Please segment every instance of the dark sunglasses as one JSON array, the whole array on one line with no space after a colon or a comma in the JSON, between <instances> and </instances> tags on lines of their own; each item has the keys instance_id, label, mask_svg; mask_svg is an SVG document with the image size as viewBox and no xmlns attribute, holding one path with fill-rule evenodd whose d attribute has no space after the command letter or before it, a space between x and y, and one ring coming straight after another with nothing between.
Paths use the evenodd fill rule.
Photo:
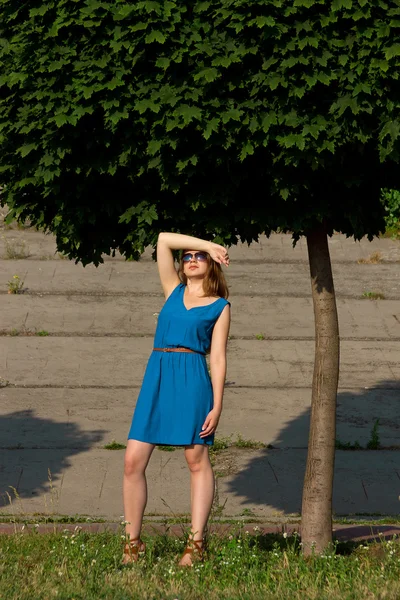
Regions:
<instances>
[{"instance_id":1,"label":"dark sunglasses","mask_svg":"<svg viewBox=\"0 0 400 600\"><path fill-rule=\"evenodd\" d=\"M182 258L183 262L190 262L193 258L197 261L201 262L206 261L208 260L208 256L206 253L202 252L196 252L195 254L189 253L184 254Z\"/></svg>"}]
</instances>

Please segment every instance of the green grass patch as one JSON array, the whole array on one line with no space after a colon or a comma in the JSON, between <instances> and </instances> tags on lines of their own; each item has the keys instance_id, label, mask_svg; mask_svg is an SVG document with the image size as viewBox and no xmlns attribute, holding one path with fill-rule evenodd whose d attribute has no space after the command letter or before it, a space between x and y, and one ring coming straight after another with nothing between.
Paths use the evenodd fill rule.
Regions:
<instances>
[{"instance_id":1,"label":"green grass patch","mask_svg":"<svg viewBox=\"0 0 400 600\"><path fill-rule=\"evenodd\" d=\"M362 448L359 442L355 441L354 443L348 442L342 442L341 440L337 439L335 441L335 448L339 450L358 450L362 449Z\"/></svg>"},{"instance_id":2,"label":"green grass patch","mask_svg":"<svg viewBox=\"0 0 400 600\"><path fill-rule=\"evenodd\" d=\"M237 434L235 439L233 439L233 435L228 436L214 439L214 445L210 447L210 452L215 453L226 449L230 447L245 448L255 449L266 448L267 446L265 443L250 439L245 439L241 434Z\"/></svg>"},{"instance_id":3,"label":"green grass patch","mask_svg":"<svg viewBox=\"0 0 400 600\"><path fill-rule=\"evenodd\" d=\"M177 446L163 445L159 445L157 446L156 446L158 450L166 452L171 452L175 451L178 447Z\"/></svg>"},{"instance_id":4,"label":"green grass patch","mask_svg":"<svg viewBox=\"0 0 400 600\"><path fill-rule=\"evenodd\" d=\"M203 597L212 600L261 600L273 598L281 600L328 600L368 598L397 599L400 595L400 547L396 539L370 545L354 543L338 544L321 556L308 558L302 557L299 537L282 534L261 535L256 531L248 535L240 529L235 533L210 536L206 561L189 569L178 568L177 563L185 544L184 538L167 535L144 536L147 546L146 556L137 564L129 567L120 567L124 532L91 534L81 531L77 525L76 530L55 534L43 534L31 533L0 536L0 598L24 600L46 600L53 598L84 600L126 600L131 599L174 600L198 600Z\"/></svg>"},{"instance_id":5,"label":"green grass patch","mask_svg":"<svg viewBox=\"0 0 400 600\"><path fill-rule=\"evenodd\" d=\"M372 428L369 441L367 442L366 449L371 450L379 450L381 447L379 429L379 419L377 419L374 424ZM335 445L336 449L341 450L359 450L363 449L359 442L355 441L354 443L348 442L343 442L339 439L335 439Z\"/></svg>"},{"instance_id":6,"label":"green grass patch","mask_svg":"<svg viewBox=\"0 0 400 600\"><path fill-rule=\"evenodd\" d=\"M370 299L374 300L385 299L385 295L382 293L380 292L366 291L362 293L362 298Z\"/></svg>"},{"instance_id":7,"label":"green grass patch","mask_svg":"<svg viewBox=\"0 0 400 600\"><path fill-rule=\"evenodd\" d=\"M118 450L125 449L127 445L119 443L114 440L112 442L104 446L104 449L109 450Z\"/></svg>"}]
</instances>

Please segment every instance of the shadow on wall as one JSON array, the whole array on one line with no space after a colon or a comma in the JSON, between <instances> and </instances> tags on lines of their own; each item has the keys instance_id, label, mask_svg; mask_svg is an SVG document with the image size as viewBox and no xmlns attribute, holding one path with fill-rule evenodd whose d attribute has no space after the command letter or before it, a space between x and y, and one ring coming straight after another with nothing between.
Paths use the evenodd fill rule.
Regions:
<instances>
[{"instance_id":1,"label":"shadow on wall","mask_svg":"<svg viewBox=\"0 0 400 600\"><path fill-rule=\"evenodd\" d=\"M107 431L98 430L92 431L82 431L75 422L60 422L36 417L33 410L29 409L0 416L0 508L15 502L17 494L21 499L38 496L50 490L49 472L53 484L60 481L58 488L62 487L62 479L66 470L70 467L70 457L88 450L103 439Z\"/></svg>"},{"instance_id":2,"label":"shadow on wall","mask_svg":"<svg viewBox=\"0 0 400 600\"><path fill-rule=\"evenodd\" d=\"M400 385L398 381L383 381L375 387L359 392L340 392L338 396L336 439L344 444L348 442L352 445L357 441L363 449L359 450L336 450L333 501L333 510L336 515L364 514L395 515L400 511ZM306 463L310 412L308 408L295 419L287 423L275 440L271 441L272 448L267 448L257 452L249 451L240 469L227 484L228 492L242 499L243 508L251 504L255 515L269 507L270 514L274 508L278 514L297 514L301 513L302 490ZM381 448L377 450L365 449L372 436L372 429L379 418L378 433Z\"/></svg>"}]
</instances>

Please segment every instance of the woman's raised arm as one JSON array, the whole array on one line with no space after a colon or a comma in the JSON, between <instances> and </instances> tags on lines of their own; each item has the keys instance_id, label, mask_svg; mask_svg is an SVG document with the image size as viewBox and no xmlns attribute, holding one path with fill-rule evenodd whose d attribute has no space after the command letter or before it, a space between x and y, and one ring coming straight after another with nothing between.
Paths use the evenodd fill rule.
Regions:
<instances>
[{"instance_id":1,"label":"woman's raised arm","mask_svg":"<svg viewBox=\"0 0 400 600\"><path fill-rule=\"evenodd\" d=\"M173 290L180 282L174 263L172 251L182 249L180 250L189 249L207 252L216 262L225 264L228 267L229 261L227 250L218 244L195 237L177 233L165 232L161 232L158 237L157 246L157 261L160 279L164 291L165 299L169 296Z\"/></svg>"}]
</instances>

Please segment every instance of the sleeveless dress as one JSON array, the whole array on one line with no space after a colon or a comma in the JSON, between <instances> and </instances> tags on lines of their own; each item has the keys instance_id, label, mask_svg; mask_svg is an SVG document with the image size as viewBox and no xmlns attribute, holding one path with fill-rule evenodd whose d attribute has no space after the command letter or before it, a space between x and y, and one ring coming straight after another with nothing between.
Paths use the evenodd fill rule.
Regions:
<instances>
[{"instance_id":1,"label":"sleeveless dress","mask_svg":"<svg viewBox=\"0 0 400 600\"><path fill-rule=\"evenodd\" d=\"M205 355L211 343L211 338L214 326L223 309L229 302L221 297L209 305L186 309L183 299L186 285L180 283L172 292L164 304L158 318L154 342L154 348L186 347L197 353L152 351L148 361L133 417L128 439L133 439L158 445L172 445L213 444L214 434L200 439L201 428L209 411L213 408L213 392Z\"/></svg>"}]
</instances>

